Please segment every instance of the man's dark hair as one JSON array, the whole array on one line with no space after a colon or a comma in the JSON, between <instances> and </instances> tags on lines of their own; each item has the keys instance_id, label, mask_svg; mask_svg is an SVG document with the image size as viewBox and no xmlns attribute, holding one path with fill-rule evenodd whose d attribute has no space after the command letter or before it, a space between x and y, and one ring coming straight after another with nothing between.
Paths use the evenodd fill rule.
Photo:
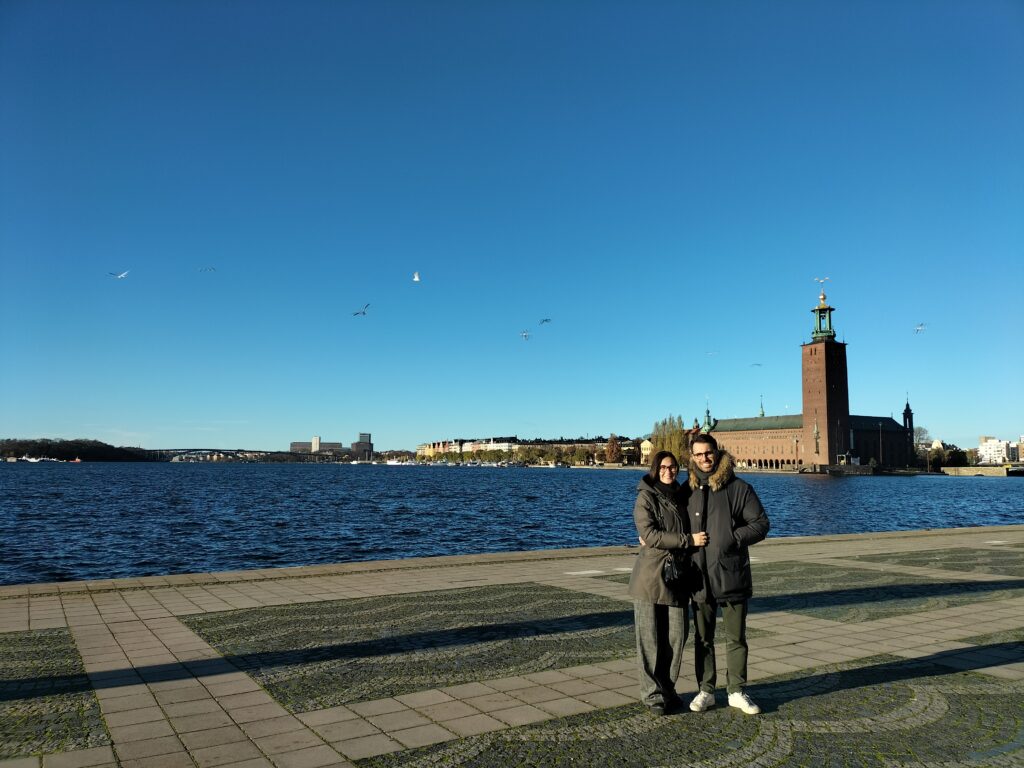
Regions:
<instances>
[{"instance_id":1,"label":"man's dark hair","mask_svg":"<svg viewBox=\"0 0 1024 768\"><path fill-rule=\"evenodd\" d=\"M659 468L664 458L669 457L678 467L679 463L675 455L671 451L663 450L654 454L648 475L653 481L658 481L660 476Z\"/></svg>"},{"instance_id":2,"label":"man's dark hair","mask_svg":"<svg viewBox=\"0 0 1024 768\"><path fill-rule=\"evenodd\" d=\"M704 433L700 433L693 438L690 443L690 449L692 454L693 448L696 444L701 443L708 444L717 453L719 449L717 442L710 434Z\"/></svg>"}]
</instances>

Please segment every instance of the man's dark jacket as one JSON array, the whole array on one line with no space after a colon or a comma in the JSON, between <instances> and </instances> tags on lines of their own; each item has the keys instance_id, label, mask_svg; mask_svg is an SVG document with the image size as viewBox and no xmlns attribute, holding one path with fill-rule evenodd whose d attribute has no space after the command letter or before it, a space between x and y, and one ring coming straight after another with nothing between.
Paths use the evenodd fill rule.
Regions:
<instances>
[{"instance_id":1,"label":"man's dark jacket","mask_svg":"<svg viewBox=\"0 0 1024 768\"><path fill-rule=\"evenodd\" d=\"M769 531L769 521L758 497L749 484L735 476L733 457L725 451L721 451L718 463L706 482L701 482L692 457L689 464L689 485L692 491L687 508L690 532L706 531L708 535L708 546L690 549L694 562L703 573L703 578L697 577L692 598L700 603L712 599L720 603L748 599L752 594L752 580L748 547L764 539Z\"/></svg>"}]
</instances>

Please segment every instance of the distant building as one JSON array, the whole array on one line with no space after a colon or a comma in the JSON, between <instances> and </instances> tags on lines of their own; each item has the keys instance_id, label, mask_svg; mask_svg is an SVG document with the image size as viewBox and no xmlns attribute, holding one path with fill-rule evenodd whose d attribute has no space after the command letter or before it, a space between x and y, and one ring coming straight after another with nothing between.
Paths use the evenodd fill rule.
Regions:
<instances>
[{"instance_id":1,"label":"distant building","mask_svg":"<svg viewBox=\"0 0 1024 768\"><path fill-rule=\"evenodd\" d=\"M705 429L712 429L721 447L728 449L741 467L798 470L805 467L819 467L851 463L868 464L873 461L879 466L904 467L915 463L913 413L907 401L901 424L889 416L859 416L850 414L846 352L846 343L836 341L832 321L833 307L829 306L822 289L818 305L812 309L814 324L811 341L802 344L802 390L803 412L795 415L766 416L762 413L755 417L712 421L709 410L705 415Z\"/></svg>"},{"instance_id":2,"label":"distant building","mask_svg":"<svg viewBox=\"0 0 1024 768\"><path fill-rule=\"evenodd\" d=\"M359 440L351 444L351 452L354 459L362 461L368 461L373 459L373 445L370 433L359 433Z\"/></svg>"},{"instance_id":3,"label":"distant building","mask_svg":"<svg viewBox=\"0 0 1024 768\"><path fill-rule=\"evenodd\" d=\"M1010 442L992 437L986 437L979 445L977 450L978 464L1003 464L1011 460Z\"/></svg>"},{"instance_id":4,"label":"distant building","mask_svg":"<svg viewBox=\"0 0 1024 768\"><path fill-rule=\"evenodd\" d=\"M293 453L310 454L339 454L347 452L344 446L341 442L325 442L321 440L320 436L314 436L310 442L290 442L289 451Z\"/></svg>"},{"instance_id":5,"label":"distant building","mask_svg":"<svg viewBox=\"0 0 1024 768\"><path fill-rule=\"evenodd\" d=\"M646 466L650 465L652 451L654 446L652 442L648 439L644 439L640 444L640 461L641 465Z\"/></svg>"},{"instance_id":6,"label":"distant building","mask_svg":"<svg viewBox=\"0 0 1024 768\"><path fill-rule=\"evenodd\" d=\"M595 455L606 449L608 438L602 436L571 438L519 440L517 436L505 436L477 439L454 438L421 444L416 447L416 457L422 459L430 459L447 454L457 454L463 457L470 457L478 453L494 451L503 452L514 456L526 448L536 448L541 450L556 449L564 455L572 454L581 449L589 455L592 462ZM617 436L623 453L623 463L634 464L638 461L641 449L638 443L625 436Z\"/></svg>"}]
</instances>

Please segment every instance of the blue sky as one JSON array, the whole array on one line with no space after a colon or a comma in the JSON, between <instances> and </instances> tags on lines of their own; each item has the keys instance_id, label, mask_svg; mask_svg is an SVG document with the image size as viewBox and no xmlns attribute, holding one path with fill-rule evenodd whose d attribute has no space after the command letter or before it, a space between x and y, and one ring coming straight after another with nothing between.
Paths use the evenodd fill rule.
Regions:
<instances>
[{"instance_id":1,"label":"blue sky","mask_svg":"<svg viewBox=\"0 0 1024 768\"><path fill-rule=\"evenodd\" d=\"M837 332L847 341L852 413L900 416L907 392L917 420L935 436L969 448L981 433L1015 440L1024 430L1021 293L1024 286L1024 4L1007 1L756 2L364 1L0 0L0 293L2 297L0 437L92 437L122 445L281 449L312 436L349 443L368 430L381 450L449 437L643 434L667 414L702 415L707 397L717 417L750 416L800 412L800 344L809 337L818 277L825 277Z\"/></svg>"}]
</instances>

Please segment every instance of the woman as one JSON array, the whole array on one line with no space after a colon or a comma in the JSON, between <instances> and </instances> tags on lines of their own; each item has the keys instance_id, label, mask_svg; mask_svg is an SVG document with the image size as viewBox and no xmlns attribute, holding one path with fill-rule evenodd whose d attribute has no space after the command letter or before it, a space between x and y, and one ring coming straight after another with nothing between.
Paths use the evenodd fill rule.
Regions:
<instances>
[{"instance_id":1,"label":"woman","mask_svg":"<svg viewBox=\"0 0 1024 768\"><path fill-rule=\"evenodd\" d=\"M672 550L687 548L689 538L686 532L686 508L690 493L689 488L678 484L679 462L670 451L658 451L653 458L650 471L640 479L634 511L634 519L637 530L644 543L636 559L629 584L629 593L634 599L634 606L641 702L655 715L663 715L679 707L681 703L675 688L689 627L687 614L688 594L676 594L662 581L662 569Z\"/></svg>"}]
</instances>

